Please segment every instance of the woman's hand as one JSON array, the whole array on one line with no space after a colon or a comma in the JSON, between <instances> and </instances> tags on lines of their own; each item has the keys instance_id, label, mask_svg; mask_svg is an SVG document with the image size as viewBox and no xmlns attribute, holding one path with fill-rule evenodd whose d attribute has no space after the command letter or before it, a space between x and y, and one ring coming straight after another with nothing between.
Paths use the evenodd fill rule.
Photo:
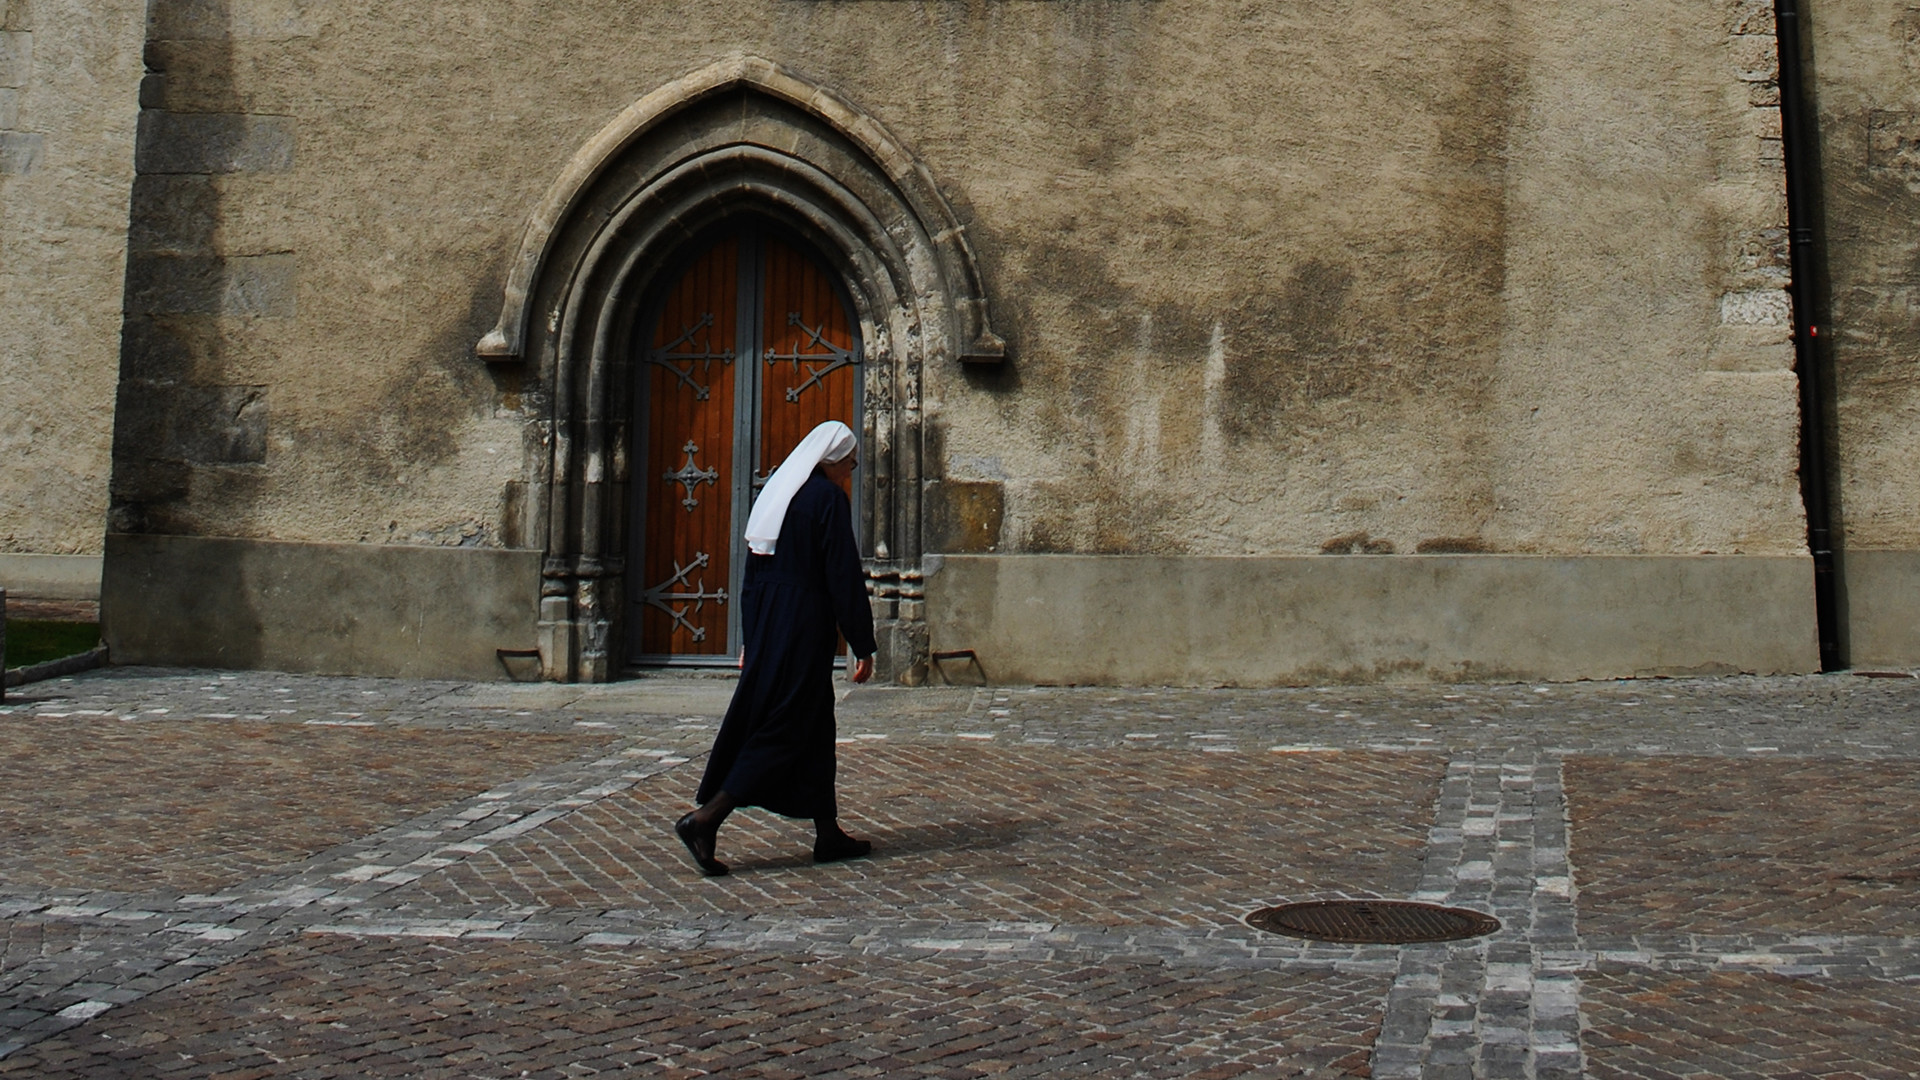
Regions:
<instances>
[{"instance_id":1,"label":"woman's hand","mask_svg":"<svg viewBox=\"0 0 1920 1080\"><path fill-rule=\"evenodd\" d=\"M865 657L857 660L852 669L849 676L851 682L858 684L867 682L873 674L873 657Z\"/></svg>"}]
</instances>

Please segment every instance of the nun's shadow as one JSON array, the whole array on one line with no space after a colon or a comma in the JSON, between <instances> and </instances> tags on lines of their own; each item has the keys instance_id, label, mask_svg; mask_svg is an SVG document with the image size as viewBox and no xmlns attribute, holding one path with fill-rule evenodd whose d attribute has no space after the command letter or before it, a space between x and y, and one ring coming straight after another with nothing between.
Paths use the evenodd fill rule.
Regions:
<instances>
[{"instance_id":1,"label":"nun's shadow","mask_svg":"<svg viewBox=\"0 0 1920 1080\"><path fill-rule=\"evenodd\" d=\"M1032 833L1048 828L1050 823L1032 818L992 818L969 821L953 821L881 828L862 828L863 822L849 821L850 833L873 842L875 850L861 862L877 862L937 852L991 851L1016 844ZM731 863L732 873L792 869L812 865L810 852Z\"/></svg>"}]
</instances>

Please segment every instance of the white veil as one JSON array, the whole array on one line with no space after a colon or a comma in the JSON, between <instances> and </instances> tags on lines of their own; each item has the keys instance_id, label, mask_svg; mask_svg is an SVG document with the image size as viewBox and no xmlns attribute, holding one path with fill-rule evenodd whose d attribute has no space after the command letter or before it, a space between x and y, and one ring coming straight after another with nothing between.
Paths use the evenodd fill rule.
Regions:
<instances>
[{"instance_id":1,"label":"white veil","mask_svg":"<svg viewBox=\"0 0 1920 1080\"><path fill-rule=\"evenodd\" d=\"M848 426L838 421L827 421L817 426L807 435L769 478L752 506L744 536L754 554L774 555L780 531L791 500L821 462L839 462L855 451L857 444L854 434Z\"/></svg>"}]
</instances>

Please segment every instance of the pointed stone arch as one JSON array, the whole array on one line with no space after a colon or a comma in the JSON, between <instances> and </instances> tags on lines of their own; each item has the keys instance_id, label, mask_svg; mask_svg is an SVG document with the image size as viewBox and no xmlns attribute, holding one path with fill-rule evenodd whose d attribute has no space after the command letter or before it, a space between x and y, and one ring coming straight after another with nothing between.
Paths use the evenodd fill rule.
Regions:
<instances>
[{"instance_id":1,"label":"pointed stone arch","mask_svg":"<svg viewBox=\"0 0 1920 1080\"><path fill-rule=\"evenodd\" d=\"M508 275L499 321L475 349L488 362L523 364L550 408L535 457L532 515L545 534L540 616L542 663L549 679L598 681L615 675L622 652L626 473L631 445L631 338L640 300L690 244L736 218L772 221L797 233L819 250L843 277L860 325L864 355L862 532L877 601L883 675L910 676L924 662L926 643L920 583L921 377L928 364L999 361L1005 348L991 328L981 274L964 231L925 168L878 121L831 91L762 58L735 57L695 72L641 98L580 149L533 212Z\"/></svg>"}]
</instances>

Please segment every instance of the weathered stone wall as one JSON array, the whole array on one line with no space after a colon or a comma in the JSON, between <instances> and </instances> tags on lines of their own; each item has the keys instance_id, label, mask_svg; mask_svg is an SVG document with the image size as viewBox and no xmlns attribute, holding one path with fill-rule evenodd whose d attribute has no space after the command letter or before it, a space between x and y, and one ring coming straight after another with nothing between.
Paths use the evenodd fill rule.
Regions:
<instances>
[{"instance_id":1,"label":"weathered stone wall","mask_svg":"<svg viewBox=\"0 0 1920 1080\"><path fill-rule=\"evenodd\" d=\"M1784 214L1767 111L1751 106L1743 10L1719 4L1665 8L1529 5L1445 11L1402 6L1275 6L1244 27L1223 7L1197 44L1130 58L1131 86L1108 89L1145 132L1108 163L1074 161L1071 140L1036 131L1035 166L976 174L967 194L991 231L1022 357L1017 388L985 402L960 390L946 394L949 466L980 479L1006 477L1008 545L1019 550L1222 553L1344 551L1789 552L1802 543L1793 478L1794 410L1778 278L1753 265L1752 248L1771 261ZM1155 25L1127 45L1163 41Z\"/></svg>"},{"instance_id":2,"label":"weathered stone wall","mask_svg":"<svg viewBox=\"0 0 1920 1080\"><path fill-rule=\"evenodd\" d=\"M15 555L100 555L106 515L127 216L145 3L132 0L0 0L0 553ZM18 557L9 563L16 594L36 589L34 562Z\"/></svg>"},{"instance_id":3,"label":"weathered stone wall","mask_svg":"<svg viewBox=\"0 0 1920 1080\"><path fill-rule=\"evenodd\" d=\"M1834 373L1838 488L1834 499L1848 599L1846 625L1853 664L1920 664L1920 493L1920 259L1920 27L1920 5L1863 0L1821 0L1808 11L1809 78L1819 125L1828 281L1821 282L1831 324L1823 329Z\"/></svg>"},{"instance_id":4,"label":"weathered stone wall","mask_svg":"<svg viewBox=\"0 0 1920 1080\"><path fill-rule=\"evenodd\" d=\"M518 545L510 490L536 472L539 391L472 361L528 211L577 146L644 92L733 51L763 55L833 87L875 114L918 152L967 223L1014 359L1000 372L928 371L931 469L951 481L929 514L939 539L965 550L1226 554L1417 551L1794 553L1804 546L1794 475L1795 409L1782 295L1782 210L1765 5L1411 7L1389 3L831 4L761 0L526 7L467 0L397 21L375 5L235 0L231 5L157 4L136 201L117 527L141 531L444 544Z\"/></svg>"},{"instance_id":5,"label":"weathered stone wall","mask_svg":"<svg viewBox=\"0 0 1920 1080\"><path fill-rule=\"evenodd\" d=\"M120 532L304 542L328 575L352 566L333 544L541 548L531 513L551 451L552 392L536 363L483 365L472 348L499 315L505 277L533 210L579 148L642 95L732 55L769 59L866 110L915 153L964 226L1012 359L997 367L940 363L923 372L927 550L959 554L1223 556L1804 556L1775 58L1768 0L1435 8L1378 0L1251 4L1215 0L835 3L812 0L676 0L535 5L457 0L407 11L357 0L153 0L134 185L111 528ZM1805 666L1811 609L1757 646L1766 663L1716 653L1699 664ZM1522 653L1429 663L1422 671L1534 671ZM1443 588L1395 640L1445 624L1462 599ZM1689 667L1652 645L1610 673ZM1340 660L1344 672L1422 662L1383 653ZM1687 576L1688 589L1735 588L1736 568ZM218 563L177 543L153 553L204 570ZM1582 587L1604 594L1604 578L1626 563L1596 560ZM276 546L276 574L308 556ZM1394 618L1392 599L1357 619Z\"/></svg>"}]
</instances>

